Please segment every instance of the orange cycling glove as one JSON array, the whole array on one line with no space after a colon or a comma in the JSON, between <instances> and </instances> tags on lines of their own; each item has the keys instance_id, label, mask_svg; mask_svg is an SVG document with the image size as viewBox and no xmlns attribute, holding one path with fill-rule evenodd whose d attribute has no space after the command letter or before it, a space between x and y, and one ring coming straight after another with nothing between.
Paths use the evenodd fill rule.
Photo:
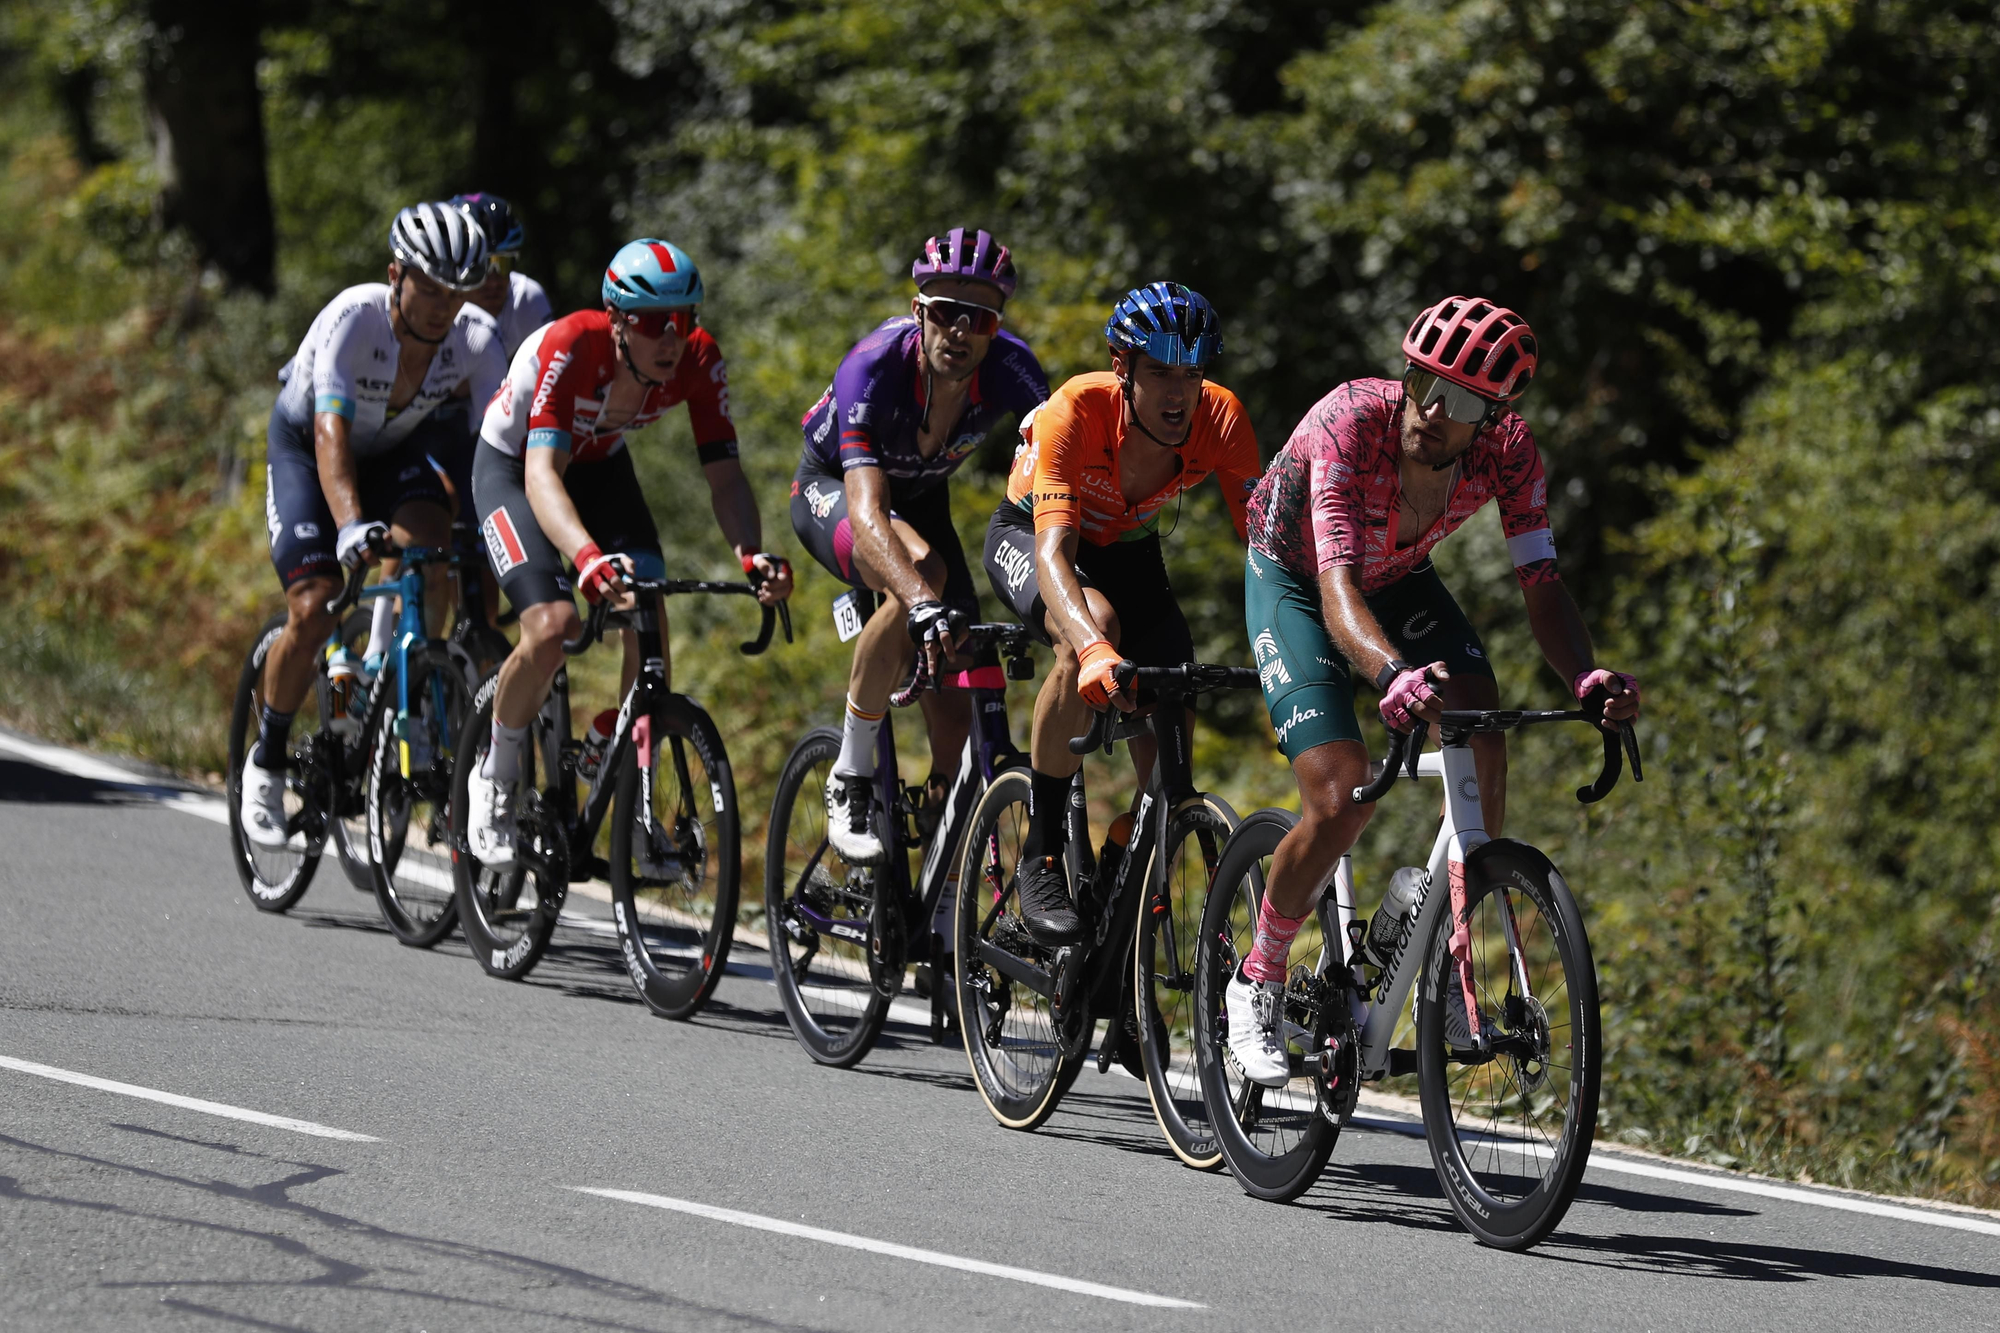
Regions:
<instances>
[{"instance_id":1,"label":"orange cycling glove","mask_svg":"<svg viewBox=\"0 0 2000 1333\"><path fill-rule=\"evenodd\" d=\"M1119 687L1112 674L1123 661L1120 651L1105 640L1097 640L1085 646L1079 654L1080 672L1078 686L1079 697L1093 708L1101 711L1110 705L1110 697Z\"/></svg>"}]
</instances>

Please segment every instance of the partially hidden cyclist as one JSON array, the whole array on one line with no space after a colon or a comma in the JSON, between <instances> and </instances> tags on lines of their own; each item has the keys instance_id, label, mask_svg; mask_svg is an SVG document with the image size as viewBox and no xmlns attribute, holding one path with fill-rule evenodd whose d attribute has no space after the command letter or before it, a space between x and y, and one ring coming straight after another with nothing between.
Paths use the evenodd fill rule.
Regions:
<instances>
[{"instance_id":1,"label":"partially hidden cyclist","mask_svg":"<svg viewBox=\"0 0 2000 1333\"><path fill-rule=\"evenodd\" d=\"M500 328L506 357L509 364L527 337L554 318L551 302L542 284L517 269L525 241L525 230L510 204L498 195L482 192L457 195L449 201L467 211L479 223L487 239L492 266L485 281L471 294L470 301L494 317ZM475 413L483 412L485 403L475 404Z\"/></svg>"},{"instance_id":2,"label":"partially hidden cyclist","mask_svg":"<svg viewBox=\"0 0 2000 1333\"><path fill-rule=\"evenodd\" d=\"M467 839L472 854L488 868L506 868L515 862L515 797L528 730L563 661L562 645L582 634L571 588L590 601L632 605L626 578L662 579L666 570L658 534L625 438L685 402L718 525L767 606L789 596L792 576L787 563L762 551L761 517L741 464L728 402L726 365L715 339L697 321L705 287L693 261L675 245L648 237L619 249L602 279L602 308L575 312L532 333L513 358L505 383L486 411L474 468L474 495L490 562L519 618L521 639L500 669L495 695L491 746L480 769L470 776ZM635 636L626 634L625 689L638 672Z\"/></svg>"},{"instance_id":3,"label":"partially hidden cyclist","mask_svg":"<svg viewBox=\"0 0 2000 1333\"><path fill-rule=\"evenodd\" d=\"M285 370L268 426L266 514L272 560L287 596L287 622L266 659L258 737L244 765L241 821L250 841L278 847L287 841L283 798L290 724L313 681L316 655L336 628L325 604L339 593L341 569L373 561L384 542L442 547L449 535L448 493L428 458L456 446L466 428L464 413L440 410L467 392L480 402L493 393L506 370L497 327L488 314L466 303L489 269L484 235L460 209L444 203L423 203L402 210L390 225L388 282L356 285L342 292L318 314ZM437 632L448 609L445 566L432 568L426 606Z\"/></svg>"},{"instance_id":4,"label":"partially hidden cyclist","mask_svg":"<svg viewBox=\"0 0 2000 1333\"><path fill-rule=\"evenodd\" d=\"M999 326L1018 279L1009 251L984 230L962 226L929 240L911 272L918 290L909 315L888 319L853 347L841 362L827 391L803 418L804 451L792 488L791 517L796 535L824 568L852 587L873 590L884 597L856 643L844 713L842 746L825 790L829 842L847 863L866 866L885 856L872 812L877 736L893 689L908 674L919 646L936 656L979 616L978 594L951 516L948 479L1003 419L1021 419L1049 396L1046 376L1028 344ZM939 801L969 733L970 713L964 694L930 691L921 696L933 757L926 804Z\"/></svg>"},{"instance_id":5,"label":"partially hidden cyclist","mask_svg":"<svg viewBox=\"0 0 2000 1333\"><path fill-rule=\"evenodd\" d=\"M1248 1078L1273 1087L1289 1076L1278 1028L1290 943L1374 809L1350 798L1369 778L1369 756L1353 711L1356 676L1383 692L1378 709L1389 727L1408 732L1415 720L1439 722L1443 710L1497 708L1496 682L1480 639L1431 564L1432 547L1495 499L1534 637L1551 666L1579 700L1603 690L1608 723L1637 716L1640 699L1636 678L1597 667L1588 628L1559 576L1546 510L1546 481L1535 437L1512 405L1528 388L1539 363L1535 335L1521 316L1482 298L1451 296L1420 313L1401 344L1406 366L1402 380L1366 378L1341 384L1308 411L1252 496L1245 584L1247 626L1273 728L1298 782L1303 816L1273 856L1252 948L1226 989L1230 1049ZM1495 733L1472 738L1485 831L1499 837L1506 809L1506 738ZM1447 1037L1456 1048L1474 1045L1461 1000L1447 1014Z\"/></svg>"},{"instance_id":6,"label":"partially hidden cyclist","mask_svg":"<svg viewBox=\"0 0 2000 1333\"><path fill-rule=\"evenodd\" d=\"M1080 929L1063 863L1068 788L1081 763L1067 742L1086 729L1090 709L1134 709L1137 699L1117 687L1112 672L1123 660L1146 666L1177 666L1194 659L1191 631L1170 586L1159 523L1171 502L1177 526L1181 495L1213 473L1240 537L1247 531L1246 503L1260 473L1260 454L1249 418L1237 396L1206 377L1222 343L1218 316L1208 300L1178 283L1156 282L1125 294L1104 326L1113 368L1072 377L1026 420L1004 500L989 524L983 561L994 591L1032 631L1056 647L1055 663L1039 691L1034 715L1029 829L1017 863L1019 911L1033 939L1051 947L1076 940ZM1155 738L1138 735L1128 745L1142 788L1155 762Z\"/></svg>"}]
</instances>

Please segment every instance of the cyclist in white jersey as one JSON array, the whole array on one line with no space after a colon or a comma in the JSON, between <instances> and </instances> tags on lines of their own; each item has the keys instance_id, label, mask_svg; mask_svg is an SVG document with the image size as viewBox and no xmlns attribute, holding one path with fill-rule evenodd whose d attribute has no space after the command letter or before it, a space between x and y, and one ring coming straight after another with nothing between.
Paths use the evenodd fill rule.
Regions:
<instances>
[{"instance_id":1,"label":"cyclist in white jersey","mask_svg":"<svg viewBox=\"0 0 2000 1333\"><path fill-rule=\"evenodd\" d=\"M524 229L507 200L488 192L455 195L451 201L473 216L486 236L492 267L485 281L471 295L469 301L493 316L500 326L506 360L509 364L527 337L554 318L550 300L541 284L516 269L525 240ZM474 435L484 403L474 403Z\"/></svg>"},{"instance_id":2,"label":"cyclist in white jersey","mask_svg":"<svg viewBox=\"0 0 2000 1333\"><path fill-rule=\"evenodd\" d=\"M443 546L450 535L446 490L429 456L458 446L468 425L464 410L439 410L468 394L483 405L506 375L498 326L486 312L465 305L468 293L483 281L489 268L484 235L462 210L431 202L404 209L391 225L388 284L362 284L342 292L316 317L298 351L280 375L283 386L270 418L267 447L267 518L272 562L286 590L288 622L267 656L258 740L244 766L242 820L249 839L263 846L283 845L287 838L282 800L290 721L312 683L315 654L336 628L324 607L339 592L341 569L373 561L386 538L405 545ZM449 607L442 566L435 568L427 602L439 631Z\"/></svg>"}]
</instances>

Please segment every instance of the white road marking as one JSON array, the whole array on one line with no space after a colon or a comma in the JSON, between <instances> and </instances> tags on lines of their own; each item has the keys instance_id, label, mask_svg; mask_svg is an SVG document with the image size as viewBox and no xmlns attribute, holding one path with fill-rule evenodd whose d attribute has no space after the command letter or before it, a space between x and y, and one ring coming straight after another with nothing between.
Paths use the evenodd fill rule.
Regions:
<instances>
[{"instance_id":1,"label":"white road marking","mask_svg":"<svg viewBox=\"0 0 2000 1333\"><path fill-rule=\"evenodd\" d=\"M913 1261L1142 1306L1182 1309L1208 1308L1199 1303L932 1251L891 1242L808 1226L801 1223L635 1191L570 1186L577 1192L688 1214L725 1223Z\"/></svg>"},{"instance_id":2,"label":"white road marking","mask_svg":"<svg viewBox=\"0 0 2000 1333\"><path fill-rule=\"evenodd\" d=\"M239 1120L318 1137L359 1142L381 1142L377 1137L320 1124L157 1090L0 1055L0 1067L49 1079L227 1118Z\"/></svg>"},{"instance_id":3,"label":"white road marking","mask_svg":"<svg viewBox=\"0 0 2000 1333\"><path fill-rule=\"evenodd\" d=\"M1861 1195L1818 1191L1765 1181L1668 1167L1607 1154L1593 1153L1588 1168L1803 1204L2000 1237L2000 1222L1963 1214L1907 1207Z\"/></svg>"}]
</instances>

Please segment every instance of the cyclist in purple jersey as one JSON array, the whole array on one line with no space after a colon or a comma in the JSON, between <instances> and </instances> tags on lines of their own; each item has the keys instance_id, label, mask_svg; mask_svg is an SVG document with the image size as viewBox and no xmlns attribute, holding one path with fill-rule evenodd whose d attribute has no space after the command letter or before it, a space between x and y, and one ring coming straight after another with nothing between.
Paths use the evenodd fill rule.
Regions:
<instances>
[{"instance_id":1,"label":"cyclist in purple jersey","mask_svg":"<svg viewBox=\"0 0 2000 1333\"><path fill-rule=\"evenodd\" d=\"M828 390L803 418L804 452L792 489L792 520L797 535L819 563L848 585L880 593L884 599L857 642L845 712L843 745L826 790L832 846L849 864L869 864L885 855L869 810L877 735L893 686L907 673L919 648L932 656L949 650L963 626L979 616L978 595L950 514L947 479L999 423L1023 416L1049 396L1046 376L1027 344L999 327L1017 278L1008 250L983 230L961 227L929 240L911 275L919 288L908 316L886 321L844 357ZM932 751L933 776L925 791L938 800L968 734L971 717L963 694L926 691L922 698Z\"/></svg>"}]
</instances>

